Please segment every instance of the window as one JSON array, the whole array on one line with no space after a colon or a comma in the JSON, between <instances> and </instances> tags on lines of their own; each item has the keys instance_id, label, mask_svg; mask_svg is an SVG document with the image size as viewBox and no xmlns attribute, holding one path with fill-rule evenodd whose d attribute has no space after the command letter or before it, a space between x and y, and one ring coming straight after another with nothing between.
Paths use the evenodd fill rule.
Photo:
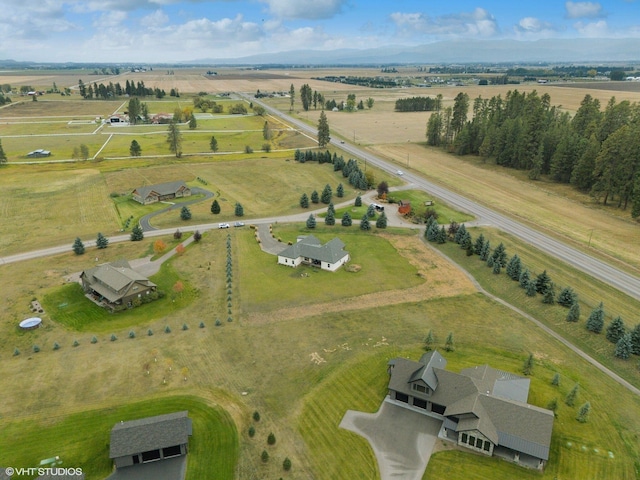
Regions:
<instances>
[{"instance_id":1,"label":"window","mask_svg":"<svg viewBox=\"0 0 640 480\"><path fill-rule=\"evenodd\" d=\"M418 407L421 408L426 409L427 407L427 402L428 401L413 397L413 405Z\"/></svg>"},{"instance_id":2,"label":"window","mask_svg":"<svg viewBox=\"0 0 640 480\"><path fill-rule=\"evenodd\" d=\"M413 386L413 390L424 393L427 393L427 387L423 385L416 383L414 383Z\"/></svg>"},{"instance_id":3,"label":"window","mask_svg":"<svg viewBox=\"0 0 640 480\"><path fill-rule=\"evenodd\" d=\"M462 433L461 436L461 443L467 443L468 435L466 433Z\"/></svg>"},{"instance_id":4,"label":"window","mask_svg":"<svg viewBox=\"0 0 640 480\"><path fill-rule=\"evenodd\" d=\"M159 460L161 458L160 454L160 450L154 450L150 451L144 452L142 454L142 459L143 463L155 460Z\"/></svg>"},{"instance_id":5,"label":"window","mask_svg":"<svg viewBox=\"0 0 640 480\"><path fill-rule=\"evenodd\" d=\"M483 449L488 452L490 451L490 442L485 442L484 445Z\"/></svg>"},{"instance_id":6,"label":"window","mask_svg":"<svg viewBox=\"0 0 640 480\"><path fill-rule=\"evenodd\" d=\"M483 440L479 438L477 438L476 441L476 447L481 449L483 445Z\"/></svg>"},{"instance_id":7,"label":"window","mask_svg":"<svg viewBox=\"0 0 640 480\"><path fill-rule=\"evenodd\" d=\"M406 403L408 403L408 395L398 392L396 392L396 400Z\"/></svg>"}]
</instances>

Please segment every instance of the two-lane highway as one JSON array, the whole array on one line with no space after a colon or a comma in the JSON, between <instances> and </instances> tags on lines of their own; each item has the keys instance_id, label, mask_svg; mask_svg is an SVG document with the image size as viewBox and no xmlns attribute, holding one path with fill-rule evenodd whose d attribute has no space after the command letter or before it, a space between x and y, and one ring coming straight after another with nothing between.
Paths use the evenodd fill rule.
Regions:
<instances>
[{"instance_id":1,"label":"two-lane highway","mask_svg":"<svg viewBox=\"0 0 640 480\"><path fill-rule=\"evenodd\" d=\"M493 210L417 175L406 172L402 175L404 180L432 194L455 208L469 213L481 219L482 223L487 223L533 245L539 249L610 285L640 301L640 278L625 272L605 262L595 258L541 232ZM397 166L352 144L331 139L331 143L357 158L361 159L392 175L396 175ZM261 105L272 115L280 118L299 129L315 137L317 133L317 129L276 109L249 95L243 95L247 100Z\"/></svg>"}]
</instances>

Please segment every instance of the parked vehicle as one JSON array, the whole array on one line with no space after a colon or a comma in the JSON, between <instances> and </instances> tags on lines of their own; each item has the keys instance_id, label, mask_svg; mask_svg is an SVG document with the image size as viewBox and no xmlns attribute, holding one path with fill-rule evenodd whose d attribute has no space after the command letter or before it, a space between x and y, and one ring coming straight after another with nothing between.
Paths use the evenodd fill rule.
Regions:
<instances>
[{"instance_id":1,"label":"parked vehicle","mask_svg":"<svg viewBox=\"0 0 640 480\"><path fill-rule=\"evenodd\" d=\"M230 225L227 223L219 223L219 229L225 229L230 228Z\"/></svg>"},{"instance_id":2,"label":"parked vehicle","mask_svg":"<svg viewBox=\"0 0 640 480\"><path fill-rule=\"evenodd\" d=\"M245 224L242 222L240 222L238 221L234 223L234 227L243 227Z\"/></svg>"}]
</instances>

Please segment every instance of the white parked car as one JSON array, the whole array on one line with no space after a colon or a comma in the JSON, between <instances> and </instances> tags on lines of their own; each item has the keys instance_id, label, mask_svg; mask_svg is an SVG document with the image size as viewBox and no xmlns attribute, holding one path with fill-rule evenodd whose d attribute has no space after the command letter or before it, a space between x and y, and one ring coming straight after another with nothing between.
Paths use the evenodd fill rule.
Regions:
<instances>
[{"instance_id":1,"label":"white parked car","mask_svg":"<svg viewBox=\"0 0 640 480\"><path fill-rule=\"evenodd\" d=\"M227 223L219 223L219 229L223 229L230 228L230 225Z\"/></svg>"},{"instance_id":2,"label":"white parked car","mask_svg":"<svg viewBox=\"0 0 640 480\"><path fill-rule=\"evenodd\" d=\"M404 174L403 171L399 170L396 171L397 175L402 176Z\"/></svg>"},{"instance_id":3,"label":"white parked car","mask_svg":"<svg viewBox=\"0 0 640 480\"><path fill-rule=\"evenodd\" d=\"M238 221L234 223L234 227L243 227L245 224L242 222Z\"/></svg>"}]
</instances>

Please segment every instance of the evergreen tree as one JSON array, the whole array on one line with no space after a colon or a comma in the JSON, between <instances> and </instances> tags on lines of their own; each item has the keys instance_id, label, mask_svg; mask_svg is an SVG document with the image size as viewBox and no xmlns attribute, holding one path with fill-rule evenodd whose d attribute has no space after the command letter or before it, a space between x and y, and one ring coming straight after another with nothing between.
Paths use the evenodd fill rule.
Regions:
<instances>
[{"instance_id":1,"label":"evergreen tree","mask_svg":"<svg viewBox=\"0 0 640 480\"><path fill-rule=\"evenodd\" d=\"M343 215L341 221L342 226L351 226L352 224L352 219L348 211L346 211Z\"/></svg>"},{"instance_id":2,"label":"evergreen tree","mask_svg":"<svg viewBox=\"0 0 640 480\"><path fill-rule=\"evenodd\" d=\"M102 233L97 233L96 245L98 249L104 249L108 247L109 241Z\"/></svg>"},{"instance_id":3,"label":"evergreen tree","mask_svg":"<svg viewBox=\"0 0 640 480\"><path fill-rule=\"evenodd\" d=\"M555 303L555 288L553 283L552 282L545 292L543 296L543 303L547 304L552 305Z\"/></svg>"},{"instance_id":4,"label":"evergreen tree","mask_svg":"<svg viewBox=\"0 0 640 480\"><path fill-rule=\"evenodd\" d=\"M507 263L507 256L505 247L502 241L494 250L492 254L493 260L498 263L502 268L506 267Z\"/></svg>"},{"instance_id":5,"label":"evergreen tree","mask_svg":"<svg viewBox=\"0 0 640 480\"><path fill-rule=\"evenodd\" d=\"M320 202L320 198L318 192L315 190L314 190L311 195L311 201L312 203L317 204Z\"/></svg>"},{"instance_id":6,"label":"evergreen tree","mask_svg":"<svg viewBox=\"0 0 640 480\"><path fill-rule=\"evenodd\" d=\"M533 354L529 354L529 355L525 361L523 367L523 374L527 376L531 376L533 372L534 362Z\"/></svg>"},{"instance_id":7,"label":"evergreen tree","mask_svg":"<svg viewBox=\"0 0 640 480\"><path fill-rule=\"evenodd\" d=\"M182 207L180 213L180 218L185 221L190 220L192 217L192 215L189 208L186 205Z\"/></svg>"},{"instance_id":8,"label":"evergreen tree","mask_svg":"<svg viewBox=\"0 0 640 480\"><path fill-rule=\"evenodd\" d=\"M447 352L451 352L455 350L454 339L453 333L451 332L450 331L446 339L444 348Z\"/></svg>"},{"instance_id":9,"label":"evergreen tree","mask_svg":"<svg viewBox=\"0 0 640 480\"><path fill-rule=\"evenodd\" d=\"M130 237L131 241L140 241L144 238L144 234L142 228L138 225L137 225L133 227Z\"/></svg>"},{"instance_id":10,"label":"evergreen tree","mask_svg":"<svg viewBox=\"0 0 640 480\"><path fill-rule=\"evenodd\" d=\"M177 158L181 157L182 153L181 147L182 145L182 136L179 128L176 122L173 121L169 123L166 140L169 145L169 150L174 153Z\"/></svg>"},{"instance_id":11,"label":"evergreen tree","mask_svg":"<svg viewBox=\"0 0 640 480\"><path fill-rule=\"evenodd\" d=\"M134 139L131 143L130 146L130 155L134 157L140 156L141 154L141 147L138 142Z\"/></svg>"},{"instance_id":12,"label":"evergreen tree","mask_svg":"<svg viewBox=\"0 0 640 480\"><path fill-rule=\"evenodd\" d=\"M318 124L318 136L317 134L318 145L321 149L328 145L331 139L330 134L330 130L328 121L325 112L321 110L321 112Z\"/></svg>"},{"instance_id":13,"label":"evergreen tree","mask_svg":"<svg viewBox=\"0 0 640 480\"><path fill-rule=\"evenodd\" d=\"M283 468L285 471L289 471L291 469L292 465L292 464L291 460L287 457L286 457L283 462Z\"/></svg>"},{"instance_id":14,"label":"evergreen tree","mask_svg":"<svg viewBox=\"0 0 640 480\"><path fill-rule=\"evenodd\" d=\"M84 245L82 241L79 237L77 237L74 242L72 248L75 254L77 255L81 255L85 253L85 249Z\"/></svg>"},{"instance_id":15,"label":"evergreen tree","mask_svg":"<svg viewBox=\"0 0 640 480\"><path fill-rule=\"evenodd\" d=\"M460 247L464 250L468 252L468 256L474 255L473 254L473 241L471 235L468 231L466 231L460 242Z\"/></svg>"},{"instance_id":16,"label":"evergreen tree","mask_svg":"<svg viewBox=\"0 0 640 480\"><path fill-rule=\"evenodd\" d=\"M192 130L196 129L197 127L197 122L196 118L194 114L192 114L189 120L188 125L189 129Z\"/></svg>"},{"instance_id":17,"label":"evergreen tree","mask_svg":"<svg viewBox=\"0 0 640 480\"><path fill-rule=\"evenodd\" d=\"M587 421L589 413L590 413L590 402L585 402L580 408L577 415L576 420L577 420L581 423L585 423Z\"/></svg>"},{"instance_id":18,"label":"evergreen tree","mask_svg":"<svg viewBox=\"0 0 640 480\"><path fill-rule=\"evenodd\" d=\"M496 264L496 263L494 260L493 256L491 256L487 259L486 263L489 268L493 268ZM499 262L497 265L499 266Z\"/></svg>"},{"instance_id":19,"label":"evergreen tree","mask_svg":"<svg viewBox=\"0 0 640 480\"><path fill-rule=\"evenodd\" d=\"M1 139L0 140L0 166L4 165L8 162L7 157L3 149Z\"/></svg>"},{"instance_id":20,"label":"evergreen tree","mask_svg":"<svg viewBox=\"0 0 640 480\"><path fill-rule=\"evenodd\" d=\"M331 203L332 195L332 189L330 185L326 184L321 195L321 199L320 199L322 203L327 204Z\"/></svg>"},{"instance_id":21,"label":"evergreen tree","mask_svg":"<svg viewBox=\"0 0 640 480\"><path fill-rule=\"evenodd\" d=\"M263 139L269 141L267 140L271 140L272 136L272 134L268 121L265 121L263 127Z\"/></svg>"},{"instance_id":22,"label":"evergreen tree","mask_svg":"<svg viewBox=\"0 0 640 480\"><path fill-rule=\"evenodd\" d=\"M495 261L493 266L492 273L497 275L501 273L501 267L499 262L497 261Z\"/></svg>"},{"instance_id":23,"label":"evergreen tree","mask_svg":"<svg viewBox=\"0 0 640 480\"><path fill-rule=\"evenodd\" d=\"M540 294L544 295L551 286L552 282L545 269L542 273L537 276L535 282L536 288L536 292Z\"/></svg>"},{"instance_id":24,"label":"evergreen tree","mask_svg":"<svg viewBox=\"0 0 640 480\"><path fill-rule=\"evenodd\" d=\"M309 229L314 229L316 226L316 222L315 218L313 214L312 215L311 213L306 222L306 227Z\"/></svg>"},{"instance_id":25,"label":"evergreen tree","mask_svg":"<svg viewBox=\"0 0 640 480\"><path fill-rule=\"evenodd\" d=\"M477 255L481 255L482 250L483 252L485 242L485 238L483 234L481 233L476 240L474 247L474 253Z\"/></svg>"},{"instance_id":26,"label":"evergreen tree","mask_svg":"<svg viewBox=\"0 0 640 480\"><path fill-rule=\"evenodd\" d=\"M514 254L511 258L507 264L506 269L506 275L514 281L519 281L522 270L522 264L520 259L518 255Z\"/></svg>"},{"instance_id":27,"label":"evergreen tree","mask_svg":"<svg viewBox=\"0 0 640 480\"><path fill-rule=\"evenodd\" d=\"M560 375L557 373L555 373L552 379L551 384L551 385L555 386L559 386L560 384Z\"/></svg>"},{"instance_id":28,"label":"evergreen tree","mask_svg":"<svg viewBox=\"0 0 640 480\"><path fill-rule=\"evenodd\" d=\"M579 389L579 385L577 384L576 383L565 399L565 404L569 406L574 406L575 402L576 401Z\"/></svg>"},{"instance_id":29,"label":"evergreen tree","mask_svg":"<svg viewBox=\"0 0 640 480\"><path fill-rule=\"evenodd\" d=\"M360 224L360 229L366 231L370 230L371 228L368 216L365 214L362 218Z\"/></svg>"},{"instance_id":30,"label":"evergreen tree","mask_svg":"<svg viewBox=\"0 0 640 480\"><path fill-rule=\"evenodd\" d=\"M432 350L432 347L435 342L435 339L431 329L428 333L428 334L424 341L424 345L423 348L426 352Z\"/></svg>"},{"instance_id":31,"label":"evergreen tree","mask_svg":"<svg viewBox=\"0 0 640 480\"><path fill-rule=\"evenodd\" d=\"M332 208L328 208L327 213L325 217L325 224L331 226L335 225L335 214L333 209Z\"/></svg>"},{"instance_id":32,"label":"evergreen tree","mask_svg":"<svg viewBox=\"0 0 640 480\"><path fill-rule=\"evenodd\" d=\"M637 324L634 328L630 333L632 345L632 353L636 355L640 355L640 324Z\"/></svg>"},{"instance_id":33,"label":"evergreen tree","mask_svg":"<svg viewBox=\"0 0 640 480\"><path fill-rule=\"evenodd\" d=\"M211 206L211 213L214 214L219 214L221 210L221 208L217 199L214 199Z\"/></svg>"},{"instance_id":34,"label":"evergreen tree","mask_svg":"<svg viewBox=\"0 0 640 480\"><path fill-rule=\"evenodd\" d=\"M575 303L577 302L577 295L574 290L570 287L565 287L558 296L557 301L558 304L563 306L569 308Z\"/></svg>"},{"instance_id":35,"label":"evergreen tree","mask_svg":"<svg viewBox=\"0 0 640 480\"><path fill-rule=\"evenodd\" d=\"M536 290L535 281L531 280L527 283L527 284L525 288L527 296L532 297L536 296Z\"/></svg>"},{"instance_id":36,"label":"evergreen tree","mask_svg":"<svg viewBox=\"0 0 640 480\"><path fill-rule=\"evenodd\" d=\"M613 343L617 343L619 339L625 335L626 330L622 317L618 316L612 320L606 330L606 339Z\"/></svg>"},{"instance_id":37,"label":"evergreen tree","mask_svg":"<svg viewBox=\"0 0 640 480\"><path fill-rule=\"evenodd\" d=\"M340 183L337 187L336 191L336 195L339 199L340 198L344 197L344 188L342 183Z\"/></svg>"},{"instance_id":38,"label":"evergreen tree","mask_svg":"<svg viewBox=\"0 0 640 480\"><path fill-rule=\"evenodd\" d=\"M427 240L431 242L435 242L437 240L440 229L439 230L437 222L433 222L430 226L428 226L425 232L426 234Z\"/></svg>"},{"instance_id":39,"label":"evergreen tree","mask_svg":"<svg viewBox=\"0 0 640 480\"><path fill-rule=\"evenodd\" d=\"M524 289L527 289L528 286L531 281L529 270L525 268L520 275L519 280L519 286Z\"/></svg>"},{"instance_id":40,"label":"evergreen tree","mask_svg":"<svg viewBox=\"0 0 640 480\"><path fill-rule=\"evenodd\" d=\"M309 199L306 193L303 193L301 197L300 198L300 207L303 208L308 208L309 206Z\"/></svg>"},{"instance_id":41,"label":"evergreen tree","mask_svg":"<svg viewBox=\"0 0 640 480\"><path fill-rule=\"evenodd\" d=\"M465 224L461 224L457 229L454 236L454 242L458 244L461 244L463 239L467 233L468 233L466 229Z\"/></svg>"},{"instance_id":42,"label":"evergreen tree","mask_svg":"<svg viewBox=\"0 0 640 480\"><path fill-rule=\"evenodd\" d=\"M436 242L439 244L445 244L447 241L447 233L445 229L444 225L442 225L440 230L439 230L436 238Z\"/></svg>"},{"instance_id":43,"label":"evergreen tree","mask_svg":"<svg viewBox=\"0 0 640 480\"><path fill-rule=\"evenodd\" d=\"M604 326L604 316L603 303L601 302L598 307L593 310L587 320L586 324L586 328L590 331L596 333L600 333Z\"/></svg>"},{"instance_id":44,"label":"evergreen tree","mask_svg":"<svg viewBox=\"0 0 640 480\"><path fill-rule=\"evenodd\" d=\"M578 302L575 302L570 308L566 318L566 321L571 322L578 322L580 315L580 307Z\"/></svg>"},{"instance_id":45,"label":"evergreen tree","mask_svg":"<svg viewBox=\"0 0 640 480\"><path fill-rule=\"evenodd\" d=\"M491 252L491 248L490 241L486 240L483 244L482 250L481 251L479 255L480 255L480 260L487 262L485 261L487 261L489 257Z\"/></svg>"},{"instance_id":46,"label":"evergreen tree","mask_svg":"<svg viewBox=\"0 0 640 480\"><path fill-rule=\"evenodd\" d=\"M376 222L376 227L378 228L383 229L387 228L387 218L385 212L383 211L381 215L378 218Z\"/></svg>"},{"instance_id":47,"label":"evergreen tree","mask_svg":"<svg viewBox=\"0 0 640 480\"><path fill-rule=\"evenodd\" d=\"M216 136L212 136L210 142L210 148L212 152L216 153L218 150L218 143L216 138L214 137Z\"/></svg>"},{"instance_id":48,"label":"evergreen tree","mask_svg":"<svg viewBox=\"0 0 640 480\"><path fill-rule=\"evenodd\" d=\"M202 234L198 231L200 230L196 230L194 233L193 238L194 238L194 242L198 243L202 238Z\"/></svg>"},{"instance_id":49,"label":"evergreen tree","mask_svg":"<svg viewBox=\"0 0 640 480\"><path fill-rule=\"evenodd\" d=\"M547 409L552 411L553 413L554 411L554 417L558 417L557 416L556 412L558 407L558 403L557 398L553 398L547 405Z\"/></svg>"},{"instance_id":50,"label":"evergreen tree","mask_svg":"<svg viewBox=\"0 0 640 480\"><path fill-rule=\"evenodd\" d=\"M354 206L356 207L360 207L362 204L362 200L360 195L358 195L355 199Z\"/></svg>"},{"instance_id":51,"label":"evergreen tree","mask_svg":"<svg viewBox=\"0 0 640 480\"><path fill-rule=\"evenodd\" d=\"M614 353L616 357L624 360L628 359L631 355L633 350L633 344L630 332L622 335L619 339L616 344L615 353Z\"/></svg>"},{"instance_id":52,"label":"evergreen tree","mask_svg":"<svg viewBox=\"0 0 640 480\"><path fill-rule=\"evenodd\" d=\"M235 216L240 217L244 216L244 210L242 205L238 202L236 202L234 212Z\"/></svg>"}]
</instances>

